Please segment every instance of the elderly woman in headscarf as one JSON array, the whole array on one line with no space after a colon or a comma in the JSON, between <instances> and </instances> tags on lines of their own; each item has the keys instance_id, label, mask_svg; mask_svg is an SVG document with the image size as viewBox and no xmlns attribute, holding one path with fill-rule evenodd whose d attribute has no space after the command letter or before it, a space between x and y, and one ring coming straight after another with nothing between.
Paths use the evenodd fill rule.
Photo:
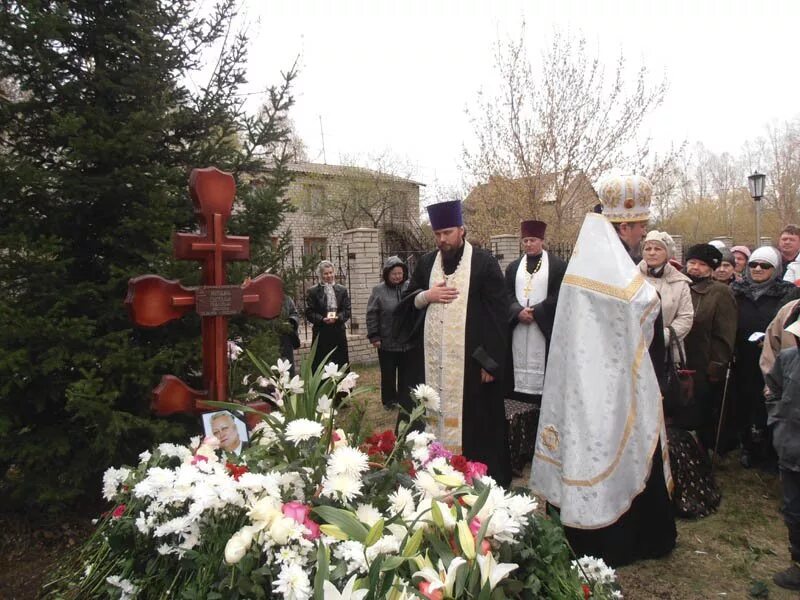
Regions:
<instances>
[{"instance_id":1,"label":"elderly woman in headscarf","mask_svg":"<svg viewBox=\"0 0 800 600\"><path fill-rule=\"evenodd\" d=\"M745 270L751 254L750 250L747 246L741 245L735 245L730 249L734 259L734 269L737 280L741 279L744 275Z\"/></svg>"},{"instance_id":2,"label":"elderly woman in headscarf","mask_svg":"<svg viewBox=\"0 0 800 600\"><path fill-rule=\"evenodd\" d=\"M736 382L737 396L735 425L743 447L741 458L742 466L749 467L759 461L767 467L771 456L766 430L766 412L764 396L764 380L759 365L763 339L753 334L764 334L787 296L794 288L794 284L780 279L781 263L780 253L775 248L764 246L752 252L742 281L734 282L731 286L738 308L738 325L735 348L736 360Z\"/></svg>"},{"instance_id":3,"label":"elderly woman in headscarf","mask_svg":"<svg viewBox=\"0 0 800 600\"><path fill-rule=\"evenodd\" d=\"M667 232L650 231L645 238L643 248L643 261L638 265L647 281L656 288L661 299L665 343L672 352L666 353L668 367L670 362L678 364L684 354L683 341L692 328L694 312L690 287L692 280L673 266L669 261L674 253L674 241ZM668 425L669 454L674 486L672 497L677 514L687 517L700 517L711 513L719 504L721 497L711 474L711 467L707 456L699 446L693 434L688 429L672 424L673 418L682 408L674 405L675 400L665 391L664 410Z\"/></svg>"},{"instance_id":4,"label":"elderly woman in headscarf","mask_svg":"<svg viewBox=\"0 0 800 600\"><path fill-rule=\"evenodd\" d=\"M720 251L722 255L722 259L719 266L714 270L713 277L718 282L728 285L742 278L736 273L735 266L735 259L732 251L726 248L722 248Z\"/></svg>"},{"instance_id":5,"label":"elderly woman in headscarf","mask_svg":"<svg viewBox=\"0 0 800 600\"><path fill-rule=\"evenodd\" d=\"M668 260L674 256L675 245L671 236L667 232L649 231L644 241L643 250L643 259L638 266L648 282L654 286L660 295L664 329L665 346L673 349L672 355L677 358L675 348L676 343L683 349L683 341L691 329L693 318L693 308L689 286L691 279L676 269Z\"/></svg>"},{"instance_id":6,"label":"elderly woman in headscarf","mask_svg":"<svg viewBox=\"0 0 800 600\"><path fill-rule=\"evenodd\" d=\"M316 353L313 360L312 365L315 370L327 355L332 352L326 362L334 362L340 367L349 362L348 348L345 323L351 318L351 302L347 288L335 283L335 267L330 261L324 260L319 263L317 270L320 283L310 288L307 292L305 314L307 321L312 324L312 335L317 344Z\"/></svg>"}]
</instances>

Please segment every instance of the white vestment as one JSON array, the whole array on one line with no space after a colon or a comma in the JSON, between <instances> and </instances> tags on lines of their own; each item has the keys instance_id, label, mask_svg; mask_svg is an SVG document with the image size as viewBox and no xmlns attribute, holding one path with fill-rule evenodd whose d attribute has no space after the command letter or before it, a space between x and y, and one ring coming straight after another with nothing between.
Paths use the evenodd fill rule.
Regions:
<instances>
[{"instance_id":1,"label":"white vestment","mask_svg":"<svg viewBox=\"0 0 800 600\"><path fill-rule=\"evenodd\" d=\"M560 518L566 526L587 529L603 528L614 523L629 509L634 498L643 491L650 473L654 453L660 439L666 485L671 489L667 442L660 389L648 352L660 303L654 288L645 281L637 266L633 264L610 223L601 215L589 214L584 221L561 287L552 336L531 476L533 490L561 509Z\"/></svg>"},{"instance_id":2,"label":"white vestment","mask_svg":"<svg viewBox=\"0 0 800 600\"><path fill-rule=\"evenodd\" d=\"M543 390L545 368L546 340L536 321L530 324L518 323L512 333L512 351L514 371L514 391L527 394L541 395ZM547 297L549 272L549 260L547 252L543 250L538 270L531 275L527 270L527 257L522 256L517 270L515 282L515 293L517 302L524 307L531 307L543 301Z\"/></svg>"},{"instance_id":3,"label":"white vestment","mask_svg":"<svg viewBox=\"0 0 800 600\"><path fill-rule=\"evenodd\" d=\"M430 303L427 308L424 326L425 382L435 388L440 396L440 415L429 415L428 423L440 442L450 451L459 454L462 450L462 425L464 378L466 321L472 258L472 245L465 241L463 254L455 272L448 276L444 275L441 251L437 253L429 279L429 289L446 280L448 287L455 287L459 292L457 298L449 303Z\"/></svg>"}]
</instances>

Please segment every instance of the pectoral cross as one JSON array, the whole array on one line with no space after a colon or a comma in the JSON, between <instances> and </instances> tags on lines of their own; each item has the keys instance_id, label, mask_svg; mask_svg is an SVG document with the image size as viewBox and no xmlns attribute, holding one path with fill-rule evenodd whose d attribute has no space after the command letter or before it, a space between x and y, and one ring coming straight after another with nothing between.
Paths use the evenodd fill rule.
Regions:
<instances>
[{"instance_id":1,"label":"pectoral cross","mask_svg":"<svg viewBox=\"0 0 800 600\"><path fill-rule=\"evenodd\" d=\"M192 171L189 180L189 189L199 224L199 233L175 233L173 239L174 254L177 259L202 261L202 285L198 287L185 287L175 280L168 280L156 275L145 275L130 279L125 302L133 322L141 327L157 327L182 316L193 309L202 317L203 390L195 390L173 375L165 375L153 392L151 411L160 416L181 413L197 414L215 409L205 404L203 400L228 401L228 359L227 354L228 316L242 312L251 315L269 319L280 315L283 301L283 284L281 279L271 274L264 274L241 285L226 285L226 262L236 260L249 260L249 237L226 235L225 226L231 215L235 193L235 183L232 175L211 167ZM265 402L249 405L261 410L268 409Z\"/></svg>"}]
</instances>

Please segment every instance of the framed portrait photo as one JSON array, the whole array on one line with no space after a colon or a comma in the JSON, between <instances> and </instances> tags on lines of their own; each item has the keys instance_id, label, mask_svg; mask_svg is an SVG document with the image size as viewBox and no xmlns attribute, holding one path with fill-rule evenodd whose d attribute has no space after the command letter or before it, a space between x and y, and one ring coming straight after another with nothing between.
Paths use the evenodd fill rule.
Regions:
<instances>
[{"instance_id":1,"label":"framed portrait photo","mask_svg":"<svg viewBox=\"0 0 800 600\"><path fill-rule=\"evenodd\" d=\"M206 436L214 436L220 441L220 448L226 451L238 455L248 446L249 438L246 424L242 415L226 410L222 410L204 414L202 416L204 432Z\"/></svg>"}]
</instances>

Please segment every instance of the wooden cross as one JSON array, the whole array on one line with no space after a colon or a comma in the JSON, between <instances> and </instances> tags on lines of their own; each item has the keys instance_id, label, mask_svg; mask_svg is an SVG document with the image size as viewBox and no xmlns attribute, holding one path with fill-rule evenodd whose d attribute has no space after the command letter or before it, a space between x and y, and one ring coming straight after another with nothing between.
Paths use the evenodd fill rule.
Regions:
<instances>
[{"instance_id":1,"label":"wooden cross","mask_svg":"<svg viewBox=\"0 0 800 600\"><path fill-rule=\"evenodd\" d=\"M175 376L165 375L154 390L151 408L156 415L163 416L178 413L200 414L215 409L205 404L203 400L228 401L228 316L241 312L268 319L280 316L283 300L283 284L281 279L271 274L264 274L241 285L226 285L226 261L248 260L250 255L249 236L227 236L225 226L231 214L235 193L235 183L231 174L210 167L191 171L189 188L200 228L199 233L175 233L173 238L174 254L177 259L202 261L202 285L198 287L185 287L175 280L168 280L156 275L145 275L130 279L125 303L134 324L145 327L157 327L180 317L193 309L202 317L203 390L193 389ZM254 408L267 409L266 403L260 402Z\"/></svg>"}]
</instances>

